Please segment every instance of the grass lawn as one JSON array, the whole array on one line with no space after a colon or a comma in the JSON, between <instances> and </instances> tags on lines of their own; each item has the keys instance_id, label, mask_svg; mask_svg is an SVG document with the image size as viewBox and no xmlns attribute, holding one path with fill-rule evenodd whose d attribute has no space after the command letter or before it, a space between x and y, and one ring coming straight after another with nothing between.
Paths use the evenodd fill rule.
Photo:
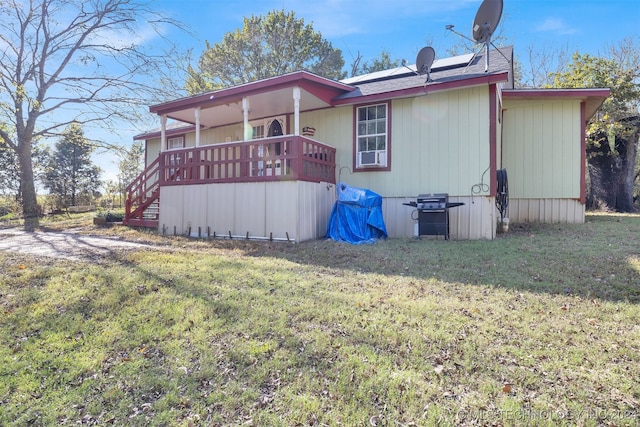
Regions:
<instances>
[{"instance_id":1,"label":"grass lawn","mask_svg":"<svg viewBox=\"0 0 640 427\"><path fill-rule=\"evenodd\" d=\"M237 241L203 241L164 237L118 227L90 231L163 242L163 250L115 252L111 257L89 262L61 261L0 252L0 425L65 425L294 426L323 425L368 426L531 425L638 426L640 417L640 216L590 214L585 225L511 225L511 231L493 241L459 241L392 239L373 245L356 246L321 240L298 244Z\"/></svg>"}]
</instances>

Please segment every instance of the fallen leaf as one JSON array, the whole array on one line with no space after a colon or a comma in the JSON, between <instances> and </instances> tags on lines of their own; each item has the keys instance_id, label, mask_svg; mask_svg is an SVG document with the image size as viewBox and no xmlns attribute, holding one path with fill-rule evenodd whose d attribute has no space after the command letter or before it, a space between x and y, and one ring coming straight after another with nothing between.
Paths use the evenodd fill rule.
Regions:
<instances>
[{"instance_id":1,"label":"fallen leaf","mask_svg":"<svg viewBox=\"0 0 640 427\"><path fill-rule=\"evenodd\" d=\"M510 384L505 384L503 387L503 392L506 393L510 393L512 392L512 388Z\"/></svg>"},{"instance_id":2,"label":"fallen leaf","mask_svg":"<svg viewBox=\"0 0 640 427\"><path fill-rule=\"evenodd\" d=\"M18 267L18 269L26 269L26 266L24 264L20 264Z\"/></svg>"}]
</instances>

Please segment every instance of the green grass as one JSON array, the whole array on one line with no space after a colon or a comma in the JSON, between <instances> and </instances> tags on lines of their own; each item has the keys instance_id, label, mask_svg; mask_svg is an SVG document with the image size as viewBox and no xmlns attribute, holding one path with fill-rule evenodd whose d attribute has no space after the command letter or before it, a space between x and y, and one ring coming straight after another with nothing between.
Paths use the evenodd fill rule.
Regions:
<instances>
[{"instance_id":1,"label":"green grass","mask_svg":"<svg viewBox=\"0 0 640 427\"><path fill-rule=\"evenodd\" d=\"M640 403L640 217L631 215L589 215L584 225L512 225L512 232L493 241L458 241L394 239L360 247L323 240L299 244L235 241L205 241L162 237L121 227L101 229L83 225L89 233L116 233L127 238L159 242L173 250L116 252L99 262L62 262L0 252L0 425L74 425L78 424L219 426L372 425L535 425L639 425Z\"/></svg>"}]
</instances>

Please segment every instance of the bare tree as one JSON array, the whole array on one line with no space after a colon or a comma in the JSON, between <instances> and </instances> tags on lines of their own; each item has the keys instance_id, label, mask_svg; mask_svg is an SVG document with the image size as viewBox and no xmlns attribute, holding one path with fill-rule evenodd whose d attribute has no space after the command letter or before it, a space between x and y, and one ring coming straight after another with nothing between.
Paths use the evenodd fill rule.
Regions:
<instances>
[{"instance_id":1,"label":"bare tree","mask_svg":"<svg viewBox=\"0 0 640 427\"><path fill-rule=\"evenodd\" d=\"M140 107L161 99L162 94L149 76L158 77L172 67L165 52L154 51L147 42L149 38L161 37L169 26L180 27L178 23L159 14L145 0L1 0L0 5L0 124L0 136L17 155L19 165L25 229L32 230L39 225L37 203L32 160L33 144L35 140L60 136L63 130L72 123L100 125L116 132L120 120L130 121L141 111Z\"/></svg>"},{"instance_id":2,"label":"bare tree","mask_svg":"<svg viewBox=\"0 0 640 427\"><path fill-rule=\"evenodd\" d=\"M518 60L519 66L519 77L516 82L517 86L525 88L534 88L551 87L554 82L554 76L564 70L571 60L571 55L567 47L535 46L529 45L525 53L527 59L525 68Z\"/></svg>"}]
</instances>

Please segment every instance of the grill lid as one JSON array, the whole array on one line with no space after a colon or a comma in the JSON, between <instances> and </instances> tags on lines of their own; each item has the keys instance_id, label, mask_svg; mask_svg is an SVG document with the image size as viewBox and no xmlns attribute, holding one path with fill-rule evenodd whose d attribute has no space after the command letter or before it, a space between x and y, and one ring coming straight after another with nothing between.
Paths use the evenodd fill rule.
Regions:
<instances>
[{"instance_id":1,"label":"grill lid","mask_svg":"<svg viewBox=\"0 0 640 427\"><path fill-rule=\"evenodd\" d=\"M424 194L418 195L416 205L417 209L426 210L443 210L447 208L448 194L444 193L439 193L435 194Z\"/></svg>"}]
</instances>

